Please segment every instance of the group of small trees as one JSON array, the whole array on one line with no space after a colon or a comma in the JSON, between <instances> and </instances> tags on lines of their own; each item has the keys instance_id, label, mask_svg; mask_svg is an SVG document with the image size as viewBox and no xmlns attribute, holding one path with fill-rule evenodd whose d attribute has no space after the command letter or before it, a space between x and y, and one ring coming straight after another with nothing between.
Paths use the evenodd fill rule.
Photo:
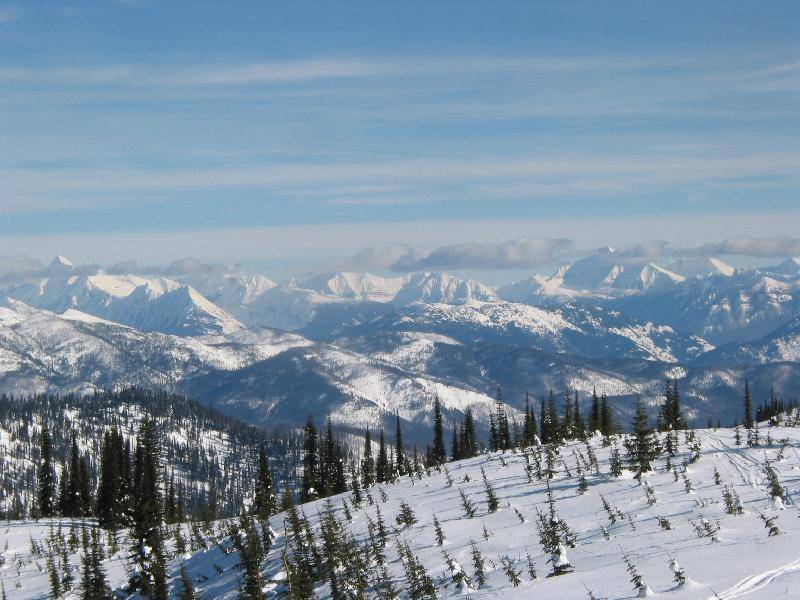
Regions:
<instances>
[{"instance_id":1,"label":"group of small trees","mask_svg":"<svg viewBox=\"0 0 800 600\"><path fill-rule=\"evenodd\" d=\"M52 440L49 429L44 425L40 437L40 461L37 471L38 483L37 504L33 516L50 517L58 515L70 517L81 517L94 515L95 510L90 469L86 457L80 454L76 437L73 433L72 439L69 464L62 464L61 476L58 480L58 490L56 496L56 474L53 456Z\"/></svg>"},{"instance_id":2,"label":"group of small trees","mask_svg":"<svg viewBox=\"0 0 800 600\"><path fill-rule=\"evenodd\" d=\"M324 436L318 433L311 416L309 416L305 429L305 434L303 464L303 471L300 494L301 503L343 492L347 489L344 452L341 441L334 433L330 415L326 423L326 430Z\"/></svg>"}]
</instances>

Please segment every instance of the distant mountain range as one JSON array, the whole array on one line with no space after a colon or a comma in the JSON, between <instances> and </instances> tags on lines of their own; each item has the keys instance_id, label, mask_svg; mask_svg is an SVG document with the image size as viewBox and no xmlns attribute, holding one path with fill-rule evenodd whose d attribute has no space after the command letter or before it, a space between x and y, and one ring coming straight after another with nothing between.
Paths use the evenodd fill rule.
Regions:
<instances>
[{"instance_id":1,"label":"distant mountain range","mask_svg":"<svg viewBox=\"0 0 800 600\"><path fill-rule=\"evenodd\" d=\"M499 385L508 404L520 409L526 390L538 396L552 388L559 395L576 389L584 402L593 389L610 395L623 418L637 393L655 403L667 376L680 379L687 408L696 419L736 417L744 377L750 378L757 399L773 386L780 392L795 395L800 371L800 259L792 258L769 268L737 270L714 258L682 258L660 263L622 255L607 247L548 276L537 275L497 288L443 273L416 273L392 278L363 273L324 273L278 283L261 274L237 267L209 266L192 259L179 260L165 269L146 268L132 261L104 269L93 265L74 265L62 256L45 265L26 257L0 258L0 333L0 392L87 391L138 385L180 391L248 421L264 425L295 427L312 414L322 421L329 413L341 428L354 430L390 424L397 413L421 438L427 430L433 396L441 397L447 414L455 418L470 405L484 425Z\"/></svg>"}]
</instances>

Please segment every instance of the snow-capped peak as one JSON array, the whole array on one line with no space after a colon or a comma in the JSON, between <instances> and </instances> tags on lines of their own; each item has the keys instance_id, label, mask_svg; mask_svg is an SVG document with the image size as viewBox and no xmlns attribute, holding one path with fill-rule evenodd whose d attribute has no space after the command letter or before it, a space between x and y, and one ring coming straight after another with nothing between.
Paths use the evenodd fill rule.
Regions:
<instances>
[{"instance_id":1,"label":"snow-capped peak","mask_svg":"<svg viewBox=\"0 0 800 600\"><path fill-rule=\"evenodd\" d=\"M54 272L61 271L69 271L74 268L74 264L67 258L62 255L57 255L51 262L49 265L49 269Z\"/></svg>"},{"instance_id":2,"label":"snow-capped peak","mask_svg":"<svg viewBox=\"0 0 800 600\"><path fill-rule=\"evenodd\" d=\"M338 297L386 302L392 300L407 279L401 277L389 278L378 277L369 273L345 272L336 272L334 273L321 273L302 280L295 280L291 283L294 287L311 290L326 295L330 295Z\"/></svg>"},{"instance_id":3,"label":"snow-capped peak","mask_svg":"<svg viewBox=\"0 0 800 600\"><path fill-rule=\"evenodd\" d=\"M486 301L496 301L497 297L493 290L474 280L455 277L442 272L418 273L411 276L395 297L395 302L404 305L416 302L451 304L457 304L467 302L471 300Z\"/></svg>"},{"instance_id":4,"label":"snow-capped peak","mask_svg":"<svg viewBox=\"0 0 800 600\"><path fill-rule=\"evenodd\" d=\"M700 277L704 277L716 275L732 276L736 270L733 267L716 258L710 257L688 257L674 259L666 263L665 267L671 271L680 275L686 278Z\"/></svg>"},{"instance_id":5,"label":"snow-capped peak","mask_svg":"<svg viewBox=\"0 0 800 600\"><path fill-rule=\"evenodd\" d=\"M765 268L764 271L771 273L773 273L794 276L800 274L800 257L790 257L776 266Z\"/></svg>"}]
</instances>

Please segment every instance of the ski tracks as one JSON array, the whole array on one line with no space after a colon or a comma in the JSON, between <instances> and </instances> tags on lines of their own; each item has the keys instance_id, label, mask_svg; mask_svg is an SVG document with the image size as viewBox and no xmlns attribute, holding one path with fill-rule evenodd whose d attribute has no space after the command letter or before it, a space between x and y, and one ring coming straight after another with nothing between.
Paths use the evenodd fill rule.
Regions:
<instances>
[{"instance_id":1,"label":"ski tracks","mask_svg":"<svg viewBox=\"0 0 800 600\"><path fill-rule=\"evenodd\" d=\"M791 573L800 572L800 559L799 559L775 569L753 575L742 580L730 588L714 596L708 597L708 600L715 600L716 598L724 600L738 598L759 590L765 587L778 578Z\"/></svg>"}]
</instances>

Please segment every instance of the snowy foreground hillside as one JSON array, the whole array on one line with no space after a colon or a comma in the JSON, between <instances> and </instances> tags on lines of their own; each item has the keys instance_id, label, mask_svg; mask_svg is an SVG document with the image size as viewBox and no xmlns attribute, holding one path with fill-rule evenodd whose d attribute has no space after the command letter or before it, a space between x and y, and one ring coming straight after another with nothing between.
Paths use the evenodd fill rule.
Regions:
<instances>
[{"instance_id":1,"label":"snowy foreground hillside","mask_svg":"<svg viewBox=\"0 0 800 600\"><path fill-rule=\"evenodd\" d=\"M365 489L360 507L350 493L299 507L309 520L316 551L322 556L344 549L350 552L336 572L339 591L356 578L361 554L369 586L365 597L387 597L386 576L402 597L409 597L413 582L430 578L439 597L575 599L592 597L614 599L648 596L675 599L720 598L800 598L800 512L795 504L800 490L800 428L761 427L757 446L749 447L743 430L739 447L736 430L702 430L688 436L681 431L676 455L670 459L663 453L640 484L628 470L612 477L614 447L625 458L620 439L604 448L600 436L562 446L556 459L547 448L491 454L448 464L446 469L402 477L396 484ZM170 596L181 597L180 566L185 565L190 580L202 598L236 598L246 577L228 533L232 520L211 525L213 536L186 525L182 530L187 552L169 559ZM8 598L44 598L50 594L46 558L36 550L46 548L49 535L56 539L58 524L12 521L0 526L0 574ZM292 542L292 528L281 513L270 520L275 539L260 566L267 597L286 594L285 550L290 563L299 552L315 553L309 545ZM547 577L554 567L543 547L553 513L564 527L554 532L575 571L556 577ZM120 589L126 582L126 539L120 532L118 553L106 543L103 563L110 586ZM76 532L73 550L65 549L77 580L73 598L80 592L80 534ZM333 597L326 578L313 584L318 598ZM642 580L640 591L631 583L623 553ZM486 581L480 586L474 557L481 556ZM483 472L499 503L492 513ZM334 533L331 548L324 545L323 524ZM386 529L385 546L381 545L380 518ZM475 512L467 516L461 492ZM208 549L191 551L203 537ZM408 524L397 525L405 505ZM61 523L65 540L69 538L69 521ZM435 517L445 540L438 545ZM679 586L675 571L681 572L687 581ZM355 552L347 530L362 550ZM548 483L555 503L548 506ZM549 461L554 476L546 480ZM383 555L387 569L377 566ZM433 597L423 591L413 597ZM175 549L175 535L168 544Z\"/></svg>"}]
</instances>

